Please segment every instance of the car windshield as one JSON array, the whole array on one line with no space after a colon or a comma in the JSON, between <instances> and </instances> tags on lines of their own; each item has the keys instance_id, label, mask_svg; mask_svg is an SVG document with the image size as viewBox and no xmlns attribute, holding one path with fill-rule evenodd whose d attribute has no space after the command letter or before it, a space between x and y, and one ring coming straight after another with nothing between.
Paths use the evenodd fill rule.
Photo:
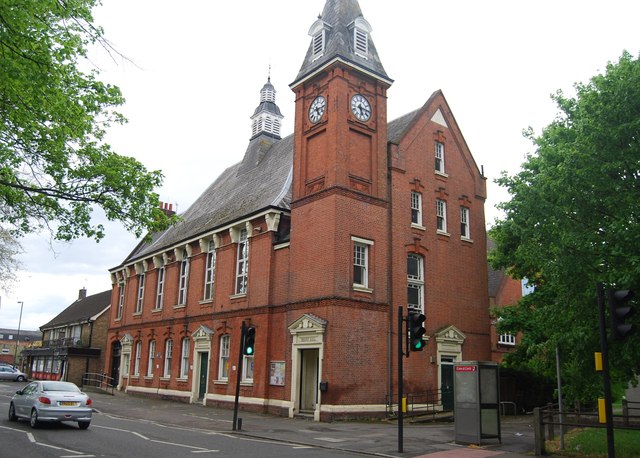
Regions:
<instances>
[{"instance_id":1,"label":"car windshield","mask_svg":"<svg viewBox=\"0 0 640 458\"><path fill-rule=\"evenodd\" d=\"M42 387L43 391L61 391L76 392L80 392L79 388L75 384L67 382L57 382L43 382Z\"/></svg>"}]
</instances>

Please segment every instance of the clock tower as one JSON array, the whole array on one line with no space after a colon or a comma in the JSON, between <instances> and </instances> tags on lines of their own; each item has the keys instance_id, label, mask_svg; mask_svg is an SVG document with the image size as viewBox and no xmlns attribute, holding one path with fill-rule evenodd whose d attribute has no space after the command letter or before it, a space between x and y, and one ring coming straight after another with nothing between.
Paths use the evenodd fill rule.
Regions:
<instances>
[{"instance_id":1,"label":"clock tower","mask_svg":"<svg viewBox=\"0 0 640 458\"><path fill-rule=\"evenodd\" d=\"M363 300L386 301L387 285L383 278L353 279L353 240L364 240L367 248L376 244L380 245L377 261L388 262L380 241L387 239L389 194L387 176L387 91L392 82L383 67L371 37L372 28L363 15L357 0L327 0L323 12L310 28L311 43L296 79L290 86L296 96L292 197L292 223L291 246L293 270L297 264L304 265L305 275L295 274L291 291L293 300L302 300L300 289L315 296L355 297L364 292ZM304 282L313 277L312 286ZM354 289L353 284L366 286ZM309 245L309 239L317 242ZM367 254L373 255L373 247Z\"/></svg>"}]
</instances>

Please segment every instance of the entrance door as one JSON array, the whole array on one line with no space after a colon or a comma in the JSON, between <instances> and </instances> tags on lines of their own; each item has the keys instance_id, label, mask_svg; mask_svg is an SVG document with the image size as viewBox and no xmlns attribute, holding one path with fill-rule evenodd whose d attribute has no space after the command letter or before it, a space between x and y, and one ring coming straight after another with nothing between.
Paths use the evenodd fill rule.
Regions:
<instances>
[{"instance_id":1,"label":"entrance door","mask_svg":"<svg viewBox=\"0 0 640 458\"><path fill-rule=\"evenodd\" d=\"M209 352L199 352L199 381L198 400L203 400L207 390L208 366Z\"/></svg>"},{"instance_id":2,"label":"entrance door","mask_svg":"<svg viewBox=\"0 0 640 458\"><path fill-rule=\"evenodd\" d=\"M113 344L112 349L111 372L110 376L112 377L111 385L116 387L119 382L120 367L121 353L121 349L122 347L121 342L118 341Z\"/></svg>"},{"instance_id":3,"label":"entrance door","mask_svg":"<svg viewBox=\"0 0 640 458\"><path fill-rule=\"evenodd\" d=\"M318 400L318 379L319 349L307 349L301 351L300 395L300 412L314 411Z\"/></svg>"},{"instance_id":4,"label":"entrance door","mask_svg":"<svg viewBox=\"0 0 640 458\"><path fill-rule=\"evenodd\" d=\"M441 384L441 388L443 410L448 411L452 411L454 408L453 374L453 369L454 357L442 356L440 362Z\"/></svg>"}]
</instances>

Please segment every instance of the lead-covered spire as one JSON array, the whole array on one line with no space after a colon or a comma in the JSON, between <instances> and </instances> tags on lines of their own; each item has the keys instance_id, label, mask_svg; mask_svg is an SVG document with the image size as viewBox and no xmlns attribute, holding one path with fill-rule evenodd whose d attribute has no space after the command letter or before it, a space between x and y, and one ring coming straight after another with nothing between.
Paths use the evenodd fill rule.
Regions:
<instances>
[{"instance_id":1,"label":"lead-covered spire","mask_svg":"<svg viewBox=\"0 0 640 458\"><path fill-rule=\"evenodd\" d=\"M291 85L293 87L331 62L338 60L344 61L390 83L392 82L385 71L371 37L372 28L364 18L357 0L327 0L323 12L310 28L309 34L312 38L307 54L297 77Z\"/></svg>"}]
</instances>

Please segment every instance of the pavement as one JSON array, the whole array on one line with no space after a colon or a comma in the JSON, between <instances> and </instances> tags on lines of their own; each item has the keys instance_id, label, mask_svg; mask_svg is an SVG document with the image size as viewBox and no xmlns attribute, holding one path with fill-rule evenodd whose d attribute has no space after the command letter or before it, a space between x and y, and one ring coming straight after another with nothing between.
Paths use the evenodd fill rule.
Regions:
<instances>
[{"instance_id":1,"label":"pavement","mask_svg":"<svg viewBox=\"0 0 640 458\"><path fill-rule=\"evenodd\" d=\"M498 457L505 458L533 456L534 441L532 416L501 416L501 439L484 439L481 445L456 444L454 424L450 421L432 422L414 422L405 417L403 424L402 440L400 440L397 422L392 420L370 421L339 421L330 423L318 422L302 418L288 418L239 410L236 430L233 432L233 410L206 406L125 393L117 391L113 394L94 391L89 393L94 402L94 410L110 416L134 419L143 419L154 423L241 435L257 438L345 451L365 455L385 457L472 458Z\"/></svg>"}]
</instances>

